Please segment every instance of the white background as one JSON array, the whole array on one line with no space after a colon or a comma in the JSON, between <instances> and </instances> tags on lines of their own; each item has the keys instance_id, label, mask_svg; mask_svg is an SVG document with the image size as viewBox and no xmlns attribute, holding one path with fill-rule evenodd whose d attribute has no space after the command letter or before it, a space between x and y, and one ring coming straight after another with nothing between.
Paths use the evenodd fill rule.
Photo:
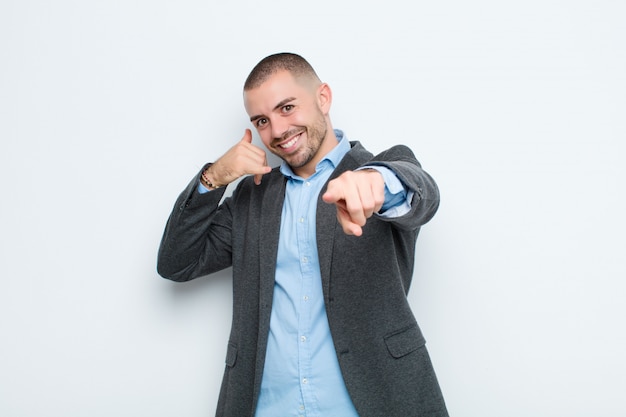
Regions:
<instances>
[{"instance_id":1,"label":"white background","mask_svg":"<svg viewBox=\"0 0 626 417\"><path fill-rule=\"evenodd\" d=\"M0 415L60 417L208 416L214 413L222 373L231 314L230 270L183 285L163 280L155 273L156 254L163 227L177 195L204 162L217 158L242 136L248 124L240 91L248 71L264 56L278 51L296 51L308 59L334 91L333 123L377 153L395 142L410 145L441 187L442 201L439 213L421 232L410 299L426 338L452 416L460 417L626 416L626 365L626 223L625 219L626 61L626 3L617 0L561 1L556 0L404 2L395 1L231 2L141 0L85 1L3 0L0 9Z\"/></svg>"}]
</instances>

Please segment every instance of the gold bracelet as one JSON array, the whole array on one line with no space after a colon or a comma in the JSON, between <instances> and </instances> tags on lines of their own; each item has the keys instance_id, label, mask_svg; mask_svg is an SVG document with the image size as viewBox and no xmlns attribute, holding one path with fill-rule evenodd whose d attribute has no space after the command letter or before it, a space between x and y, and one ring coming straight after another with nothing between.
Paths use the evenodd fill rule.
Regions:
<instances>
[{"instance_id":1,"label":"gold bracelet","mask_svg":"<svg viewBox=\"0 0 626 417\"><path fill-rule=\"evenodd\" d=\"M201 179L204 184L208 188L212 189L216 189L222 187L221 185L217 185L213 184L212 180L209 179L205 174L208 169L207 169L203 171L201 175Z\"/></svg>"}]
</instances>

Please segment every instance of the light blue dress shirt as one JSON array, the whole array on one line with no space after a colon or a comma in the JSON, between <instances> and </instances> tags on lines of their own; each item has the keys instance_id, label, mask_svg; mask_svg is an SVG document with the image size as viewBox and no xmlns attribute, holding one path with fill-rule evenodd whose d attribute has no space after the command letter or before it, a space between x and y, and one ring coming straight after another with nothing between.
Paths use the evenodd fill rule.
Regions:
<instances>
[{"instance_id":1,"label":"light blue dress shirt","mask_svg":"<svg viewBox=\"0 0 626 417\"><path fill-rule=\"evenodd\" d=\"M286 163L281 164L281 171L287 178L285 197L282 214L273 300L267 349L260 394L255 417L325 417L329 416L358 417L344 383L332 340L324 303L316 240L316 203L321 189L343 157L351 149L341 130L334 130L339 143L318 164L313 175L305 179L296 175ZM407 190L392 171L384 167L371 166L383 175L385 182L385 202L381 211L385 217L396 217L408 212L413 192ZM200 184L200 192L209 191Z\"/></svg>"}]
</instances>

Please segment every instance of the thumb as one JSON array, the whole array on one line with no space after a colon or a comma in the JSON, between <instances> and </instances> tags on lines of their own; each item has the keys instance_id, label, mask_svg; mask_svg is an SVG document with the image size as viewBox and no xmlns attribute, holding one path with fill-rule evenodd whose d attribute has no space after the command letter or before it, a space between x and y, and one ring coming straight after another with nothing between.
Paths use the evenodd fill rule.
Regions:
<instances>
[{"instance_id":1,"label":"thumb","mask_svg":"<svg viewBox=\"0 0 626 417\"><path fill-rule=\"evenodd\" d=\"M322 196L322 200L327 203L330 204L338 202L341 198L341 197L332 191L331 190L327 190Z\"/></svg>"},{"instance_id":2,"label":"thumb","mask_svg":"<svg viewBox=\"0 0 626 417\"><path fill-rule=\"evenodd\" d=\"M325 192L322 196L322 200L327 203L330 204L336 203L345 198L345 194L342 189L341 185L338 181L338 179L334 179L329 182Z\"/></svg>"},{"instance_id":3,"label":"thumb","mask_svg":"<svg viewBox=\"0 0 626 417\"><path fill-rule=\"evenodd\" d=\"M245 129L245 131L244 136L243 136L241 141L243 142L252 143L252 134L250 129Z\"/></svg>"}]
</instances>

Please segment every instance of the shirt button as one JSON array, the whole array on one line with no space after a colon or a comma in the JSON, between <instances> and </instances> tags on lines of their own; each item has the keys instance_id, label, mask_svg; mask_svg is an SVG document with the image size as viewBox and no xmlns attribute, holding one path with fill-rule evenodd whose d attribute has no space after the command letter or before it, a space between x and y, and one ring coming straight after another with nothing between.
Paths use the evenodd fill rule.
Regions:
<instances>
[{"instance_id":1,"label":"shirt button","mask_svg":"<svg viewBox=\"0 0 626 417\"><path fill-rule=\"evenodd\" d=\"M309 296L306 295L303 297L304 301L308 301L309 300Z\"/></svg>"},{"instance_id":2,"label":"shirt button","mask_svg":"<svg viewBox=\"0 0 626 417\"><path fill-rule=\"evenodd\" d=\"M307 187L311 186L311 183L309 182L307 182L305 183Z\"/></svg>"},{"instance_id":3,"label":"shirt button","mask_svg":"<svg viewBox=\"0 0 626 417\"><path fill-rule=\"evenodd\" d=\"M301 342L306 342L306 336L301 336Z\"/></svg>"},{"instance_id":4,"label":"shirt button","mask_svg":"<svg viewBox=\"0 0 626 417\"><path fill-rule=\"evenodd\" d=\"M303 378L302 383L304 384L308 384L308 379L307 378Z\"/></svg>"},{"instance_id":5,"label":"shirt button","mask_svg":"<svg viewBox=\"0 0 626 417\"><path fill-rule=\"evenodd\" d=\"M304 405L300 405L299 408L300 411L304 411Z\"/></svg>"},{"instance_id":6,"label":"shirt button","mask_svg":"<svg viewBox=\"0 0 626 417\"><path fill-rule=\"evenodd\" d=\"M308 262L308 258L306 257L302 257L302 263L306 263Z\"/></svg>"},{"instance_id":7,"label":"shirt button","mask_svg":"<svg viewBox=\"0 0 626 417\"><path fill-rule=\"evenodd\" d=\"M299 217L299 222L302 223L304 223L304 219L302 216L300 219Z\"/></svg>"}]
</instances>

